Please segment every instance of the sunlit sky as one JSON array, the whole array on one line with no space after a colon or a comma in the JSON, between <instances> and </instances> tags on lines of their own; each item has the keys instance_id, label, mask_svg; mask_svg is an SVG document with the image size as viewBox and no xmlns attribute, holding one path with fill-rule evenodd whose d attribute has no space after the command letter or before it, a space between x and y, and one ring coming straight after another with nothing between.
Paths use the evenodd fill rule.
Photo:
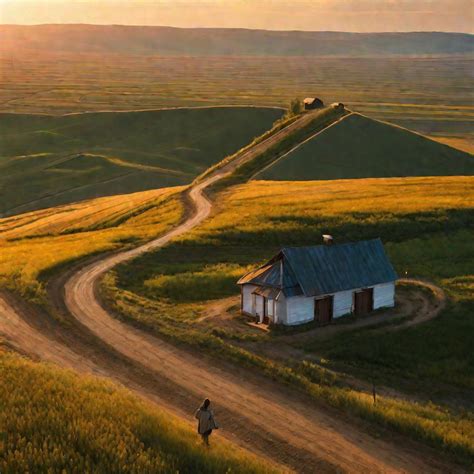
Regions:
<instances>
[{"instance_id":1,"label":"sunlit sky","mask_svg":"<svg viewBox=\"0 0 474 474\"><path fill-rule=\"evenodd\" d=\"M239 27L287 30L291 29L306 30L373 31L445 31L474 32L474 0L0 0L0 24L81 23L104 24L162 25L182 27Z\"/></svg>"}]
</instances>

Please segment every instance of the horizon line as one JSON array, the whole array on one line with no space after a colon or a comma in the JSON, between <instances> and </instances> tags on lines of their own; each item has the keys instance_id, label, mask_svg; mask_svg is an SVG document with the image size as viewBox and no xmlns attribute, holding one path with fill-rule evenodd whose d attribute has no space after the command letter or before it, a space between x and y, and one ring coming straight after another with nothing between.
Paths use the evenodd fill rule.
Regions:
<instances>
[{"instance_id":1,"label":"horizon line","mask_svg":"<svg viewBox=\"0 0 474 474\"><path fill-rule=\"evenodd\" d=\"M142 28L165 28L183 30L234 30L257 31L284 33L329 33L366 34L399 34L422 33L457 34L462 34L474 36L474 32L459 31L431 30L402 30L380 31L369 31L363 32L359 31L339 30L314 30L292 29L273 29L259 28L237 27L201 26L191 27L187 27L168 25L152 25L130 24L108 23L90 23L66 22L64 23L0 23L0 27L6 26L9 27L31 27L54 26L81 26L104 27L119 27Z\"/></svg>"}]
</instances>

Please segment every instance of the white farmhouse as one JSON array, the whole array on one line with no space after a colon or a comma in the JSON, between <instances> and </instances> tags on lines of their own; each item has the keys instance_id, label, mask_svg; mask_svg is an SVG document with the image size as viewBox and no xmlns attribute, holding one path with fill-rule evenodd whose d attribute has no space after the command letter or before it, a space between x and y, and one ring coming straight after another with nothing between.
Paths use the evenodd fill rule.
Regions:
<instances>
[{"instance_id":1,"label":"white farmhouse","mask_svg":"<svg viewBox=\"0 0 474 474\"><path fill-rule=\"evenodd\" d=\"M331 322L331 320L351 313L364 314L379 308L394 306L396 274L386 254L380 239L333 245L331 236L326 236L327 245L284 248L264 265L242 277L238 282L241 287L241 310L244 314L255 317L261 322L288 325L297 325L315 320L322 324Z\"/></svg>"}]
</instances>

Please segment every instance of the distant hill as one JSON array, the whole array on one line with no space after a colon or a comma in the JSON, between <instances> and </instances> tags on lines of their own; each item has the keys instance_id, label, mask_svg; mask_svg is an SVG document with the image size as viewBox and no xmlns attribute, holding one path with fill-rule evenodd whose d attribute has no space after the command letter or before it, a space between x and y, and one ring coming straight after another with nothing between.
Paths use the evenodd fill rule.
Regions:
<instances>
[{"instance_id":1,"label":"distant hill","mask_svg":"<svg viewBox=\"0 0 474 474\"><path fill-rule=\"evenodd\" d=\"M167 27L159 27L99 25L38 25L32 26L0 25L0 50L15 52L21 50L56 52L97 53L112 53L131 54L219 56L223 55L278 56L348 56L401 55L460 54L474 53L474 36L469 34L430 32L396 33L358 33L249 30L245 29L186 29Z\"/></svg>"},{"instance_id":2,"label":"distant hill","mask_svg":"<svg viewBox=\"0 0 474 474\"><path fill-rule=\"evenodd\" d=\"M474 175L474 156L429 139L403 128L375 120L359 114L351 114L302 145L296 150L257 175L257 179L280 180L310 180L379 177L428 176L453 175Z\"/></svg>"},{"instance_id":3,"label":"distant hill","mask_svg":"<svg viewBox=\"0 0 474 474\"><path fill-rule=\"evenodd\" d=\"M185 184L213 164L246 145L255 137L267 130L283 114L281 109L245 107L219 107L213 108L164 110L140 112L112 112L77 114L63 116L0 114L0 215L8 215L94 197L132 192L155 188Z\"/></svg>"}]
</instances>

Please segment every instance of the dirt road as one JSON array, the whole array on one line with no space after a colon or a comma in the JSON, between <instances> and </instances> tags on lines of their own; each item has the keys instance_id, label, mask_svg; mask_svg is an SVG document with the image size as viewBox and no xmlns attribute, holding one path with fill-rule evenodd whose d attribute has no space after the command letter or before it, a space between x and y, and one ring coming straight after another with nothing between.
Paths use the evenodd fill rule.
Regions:
<instances>
[{"instance_id":1,"label":"dirt road","mask_svg":"<svg viewBox=\"0 0 474 474\"><path fill-rule=\"evenodd\" d=\"M217 413L223 427L222 434L253 451L270 458L280 464L297 472L320 473L348 472L355 473L410 472L415 473L456 472L456 468L439 461L426 450L408 443L402 438L386 441L369 435L364 427L350 423L331 410L315 406L305 397L249 371L236 368L221 361L214 361L178 348L115 319L102 307L96 295L97 286L101 276L116 265L165 244L201 223L211 213L212 205L203 193L205 188L231 171L238 163L250 157L244 154L237 161L225 166L191 188L189 195L196 209L186 221L165 235L135 249L105 257L80 269L68 278L64 286L64 302L71 317L70 329L40 324L27 310L17 307L10 301L0 299L1 331L25 352L83 371L98 373L119 381L139 394L180 414L189 416L199 401L206 396L215 400ZM265 141L256 147L268 146Z\"/></svg>"}]
</instances>

